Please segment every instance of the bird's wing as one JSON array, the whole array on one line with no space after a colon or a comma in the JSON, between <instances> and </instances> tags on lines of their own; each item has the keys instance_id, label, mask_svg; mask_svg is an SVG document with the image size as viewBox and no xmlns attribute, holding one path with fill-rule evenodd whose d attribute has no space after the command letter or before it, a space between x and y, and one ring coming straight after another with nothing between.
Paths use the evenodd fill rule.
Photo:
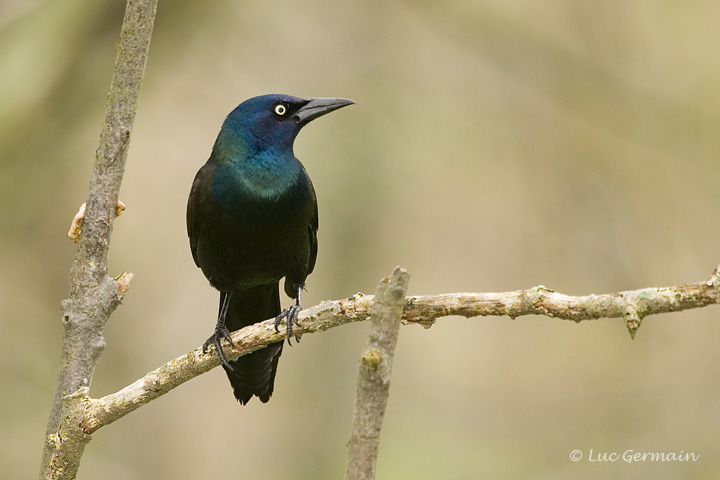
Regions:
<instances>
[{"instance_id":1,"label":"bird's wing","mask_svg":"<svg viewBox=\"0 0 720 480\"><path fill-rule=\"evenodd\" d=\"M194 180L188 200L186 220L187 222L187 229L191 250L195 264L199 267L197 252L197 246L199 231L198 226L199 216L197 210L197 204L200 200L201 195L200 188L201 178L204 168L201 168L198 172Z\"/></svg>"},{"instance_id":2,"label":"bird's wing","mask_svg":"<svg viewBox=\"0 0 720 480\"><path fill-rule=\"evenodd\" d=\"M318 247L317 236L317 232L319 224L318 209L317 201L315 197L315 193L313 189L314 210L309 227L308 226L310 241L310 253L307 274L309 275L313 270L316 262Z\"/></svg>"}]
</instances>

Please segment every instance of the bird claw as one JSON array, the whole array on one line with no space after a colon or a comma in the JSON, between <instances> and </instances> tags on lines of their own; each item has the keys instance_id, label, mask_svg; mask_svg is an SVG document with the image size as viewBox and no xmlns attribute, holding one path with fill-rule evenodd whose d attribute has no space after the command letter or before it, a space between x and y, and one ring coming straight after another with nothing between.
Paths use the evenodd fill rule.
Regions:
<instances>
[{"instance_id":1,"label":"bird claw","mask_svg":"<svg viewBox=\"0 0 720 480\"><path fill-rule=\"evenodd\" d=\"M292 329L293 324L300 328L301 326L298 320L298 314L302 309L301 305L296 304L284 310L280 314L276 316L274 324L275 330L279 334L279 326L283 319L286 318L286 328L288 344L291 345ZM301 339L301 335L295 335L296 341L299 343Z\"/></svg>"},{"instance_id":2,"label":"bird claw","mask_svg":"<svg viewBox=\"0 0 720 480\"><path fill-rule=\"evenodd\" d=\"M210 345L214 345L217 351L223 366L233 372L234 370L225 356L221 343L221 339L226 339L233 348L237 348L231 338L229 330L224 326L217 326L213 335L207 339L202 348L203 353L206 353Z\"/></svg>"}]
</instances>

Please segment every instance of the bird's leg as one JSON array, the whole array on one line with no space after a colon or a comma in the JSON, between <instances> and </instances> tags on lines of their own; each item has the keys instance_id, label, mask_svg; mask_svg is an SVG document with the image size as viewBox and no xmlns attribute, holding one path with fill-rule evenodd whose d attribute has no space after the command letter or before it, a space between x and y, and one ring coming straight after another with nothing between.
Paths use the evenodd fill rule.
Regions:
<instances>
[{"instance_id":1,"label":"bird's leg","mask_svg":"<svg viewBox=\"0 0 720 480\"><path fill-rule=\"evenodd\" d=\"M221 339L223 338L227 340L234 349L235 347L226 324L226 316L232 293L227 291L223 298L223 302L218 317L214 333L203 345L203 353L206 353L208 347L212 344L215 346L221 361L224 366L231 371L233 371L233 369L225 355L221 345Z\"/></svg>"},{"instance_id":2,"label":"bird's leg","mask_svg":"<svg viewBox=\"0 0 720 480\"><path fill-rule=\"evenodd\" d=\"M280 314L276 316L274 325L276 332L279 332L279 325L284 317L286 320L286 327L288 344L291 345L292 329L293 324L300 327L298 320L298 313L302 310L301 301L302 284L296 287L296 303L287 309L283 310ZM301 339L301 335L296 335L295 337L297 342L299 343Z\"/></svg>"}]
</instances>

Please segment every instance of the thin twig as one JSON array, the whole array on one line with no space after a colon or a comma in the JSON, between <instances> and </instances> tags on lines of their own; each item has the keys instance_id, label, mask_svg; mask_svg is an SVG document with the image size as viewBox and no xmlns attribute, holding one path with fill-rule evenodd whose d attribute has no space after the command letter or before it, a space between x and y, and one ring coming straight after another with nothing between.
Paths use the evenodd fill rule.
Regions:
<instances>
[{"instance_id":1,"label":"thin twig","mask_svg":"<svg viewBox=\"0 0 720 480\"><path fill-rule=\"evenodd\" d=\"M580 296L570 296L539 286L526 290L501 293L458 293L443 295L409 297L404 318L407 323L418 323L429 328L438 317L456 315L467 317L480 316L508 316L512 318L530 314L541 315L577 322L605 318L624 318L631 337L634 337L643 319L650 315L699 308L718 303L720 299L720 264L707 280L697 283L668 287L654 287L608 294Z\"/></svg>"},{"instance_id":2,"label":"thin twig","mask_svg":"<svg viewBox=\"0 0 720 480\"><path fill-rule=\"evenodd\" d=\"M390 382L393 358L402 319L409 276L404 269L396 268L392 276L383 280L379 286L372 307L370 331L366 347L359 362L353 424L349 444L348 462L345 476L345 480L374 480L379 446L380 433L389 395Z\"/></svg>"}]
</instances>

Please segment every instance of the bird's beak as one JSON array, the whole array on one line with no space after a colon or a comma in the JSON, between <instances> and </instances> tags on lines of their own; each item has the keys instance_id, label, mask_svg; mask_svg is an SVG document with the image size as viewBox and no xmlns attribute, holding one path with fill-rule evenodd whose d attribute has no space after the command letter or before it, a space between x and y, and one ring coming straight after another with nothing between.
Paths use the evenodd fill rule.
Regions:
<instances>
[{"instance_id":1,"label":"bird's beak","mask_svg":"<svg viewBox=\"0 0 720 480\"><path fill-rule=\"evenodd\" d=\"M353 101L348 99L336 98L304 98L308 103L306 104L297 111L294 116L298 118L300 124L305 124L321 116L338 109L356 103Z\"/></svg>"}]
</instances>

